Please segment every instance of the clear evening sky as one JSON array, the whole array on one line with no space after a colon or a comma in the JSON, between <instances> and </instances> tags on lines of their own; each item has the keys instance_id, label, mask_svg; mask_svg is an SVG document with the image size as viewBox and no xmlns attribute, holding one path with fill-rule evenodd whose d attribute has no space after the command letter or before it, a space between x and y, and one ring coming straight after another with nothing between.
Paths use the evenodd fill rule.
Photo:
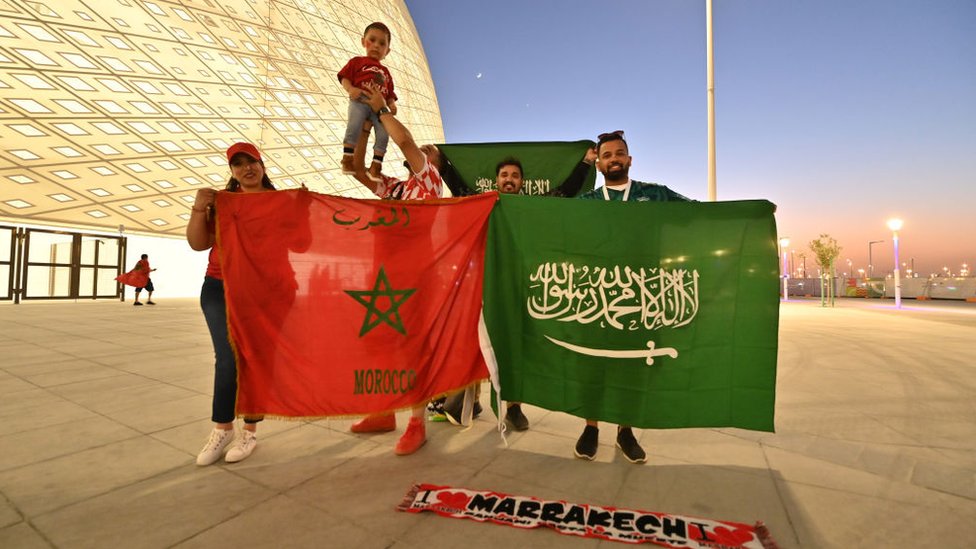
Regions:
<instances>
[{"instance_id":1,"label":"clear evening sky","mask_svg":"<svg viewBox=\"0 0 976 549\"><path fill-rule=\"evenodd\" d=\"M827 232L843 245L838 271L867 266L869 240L886 240L872 249L876 275L892 270L891 235L884 222L891 216L902 217L901 258L923 275L976 262L976 7L973 0L713 0L718 200L766 199L776 204L779 233L792 239L790 248L808 253L808 269L814 266L807 242ZM616 0L611 2L572 0L406 0L425 49L437 93L448 143L595 139L600 132L625 129L633 160L633 179L659 182L700 201L707 198L707 140L705 0Z\"/></svg>"}]
</instances>

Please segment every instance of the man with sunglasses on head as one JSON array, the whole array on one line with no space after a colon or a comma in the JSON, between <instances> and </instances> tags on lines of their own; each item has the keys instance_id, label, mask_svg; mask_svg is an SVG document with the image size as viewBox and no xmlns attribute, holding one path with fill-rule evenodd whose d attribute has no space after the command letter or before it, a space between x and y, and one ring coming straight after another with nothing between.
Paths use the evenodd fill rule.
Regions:
<instances>
[{"instance_id":1,"label":"man with sunglasses on head","mask_svg":"<svg viewBox=\"0 0 976 549\"><path fill-rule=\"evenodd\" d=\"M604 186L580 195L579 198L586 199L625 201L691 201L688 198L662 185L631 180L628 173L632 160L622 129L613 132L601 134L598 138L596 167L599 172L603 174L605 182Z\"/></svg>"},{"instance_id":2,"label":"man with sunglasses on head","mask_svg":"<svg viewBox=\"0 0 976 549\"><path fill-rule=\"evenodd\" d=\"M579 198L613 201L690 201L690 199L662 185L631 180L628 174L632 159L622 130L599 135L596 149L597 157L596 164L597 170L604 175L604 185L579 196ZM587 419L585 428L577 442L574 453L580 459L593 460L596 456L599 440L598 421ZM617 431L616 445L632 463L645 463L646 453L635 438L631 426L620 426Z\"/></svg>"}]
</instances>

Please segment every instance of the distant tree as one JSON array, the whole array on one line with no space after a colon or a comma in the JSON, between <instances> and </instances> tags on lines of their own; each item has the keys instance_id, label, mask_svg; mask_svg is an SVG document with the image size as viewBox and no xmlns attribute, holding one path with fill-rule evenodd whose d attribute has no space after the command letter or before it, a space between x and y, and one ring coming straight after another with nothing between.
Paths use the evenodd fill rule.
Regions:
<instances>
[{"instance_id":1,"label":"distant tree","mask_svg":"<svg viewBox=\"0 0 976 549\"><path fill-rule=\"evenodd\" d=\"M833 237L828 234L821 234L819 238L810 242L809 246L815 257L818 265L821 267L821 305L826 307L826 303L829 299L830 306L834 306L834 284L832 278L834 261L839 257L842 248Z\"/></svg>"}]
</instances>

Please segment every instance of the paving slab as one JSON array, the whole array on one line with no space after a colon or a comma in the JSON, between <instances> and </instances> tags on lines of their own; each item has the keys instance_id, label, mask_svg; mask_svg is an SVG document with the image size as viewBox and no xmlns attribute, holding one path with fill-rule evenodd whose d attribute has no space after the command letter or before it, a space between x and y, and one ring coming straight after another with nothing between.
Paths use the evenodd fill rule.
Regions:
<instances>
[{"instance_id":1,"label":"paving slab","mask_svg":"<svg viewBox=\"0 0 976 549\"><path fill-rule=\"evenodd\" d=\"M727 429L638 430L636 434L650 456L647 465L629 464L614 446L614 426L601 425L599 453L593 462L575 459L572 450L584 424L580 418L525 405L531 429L501 439L489 409L466 430L444 423L428 423L428 443L415 455L400 458L391 451L408 418L401 412L396 432L360 436L347 431L351 420L265 421L259 427L259 449L245 462L198 467L193 459L209 433L213 351L196 298L164 300L152 308L111 301L0 303L0 497L0 547L298 547L427 548L433 543L474 549L493 547L617 547L611 542L419 514L398 513L393 509L414 483L429 483L742 522L765 521L782 548L915 547L968 548L974 545L967 532L976 515L976 303L905 301L899 311L890 300L840 299L834 308L822 308L816 300L792 299L781 306L775 433Z\"/></svg>"}]
</instances>

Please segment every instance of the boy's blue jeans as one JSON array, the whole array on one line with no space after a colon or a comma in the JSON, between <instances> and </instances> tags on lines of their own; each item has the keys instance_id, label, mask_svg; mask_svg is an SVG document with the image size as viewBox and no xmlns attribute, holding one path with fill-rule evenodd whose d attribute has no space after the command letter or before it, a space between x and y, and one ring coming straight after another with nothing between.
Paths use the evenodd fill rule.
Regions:
<instances>
[{"instance_id":1,"label":"boy's blue jeans","mask_svg":"<svg viewBox=\"0 0 976 549\"><path fill-rule=\"evenodd\" d=\"M368 104L358 101L350 101L349 104L347 120L348 120L346 133L343 139L344 146L354 147L358 141L360 133L366 120L370 120L373 124L374 132L374 143L373 148L374 152L381 154L385 154L388 145L389 135L380 121Z\"/></svg>"}]
</instances>

